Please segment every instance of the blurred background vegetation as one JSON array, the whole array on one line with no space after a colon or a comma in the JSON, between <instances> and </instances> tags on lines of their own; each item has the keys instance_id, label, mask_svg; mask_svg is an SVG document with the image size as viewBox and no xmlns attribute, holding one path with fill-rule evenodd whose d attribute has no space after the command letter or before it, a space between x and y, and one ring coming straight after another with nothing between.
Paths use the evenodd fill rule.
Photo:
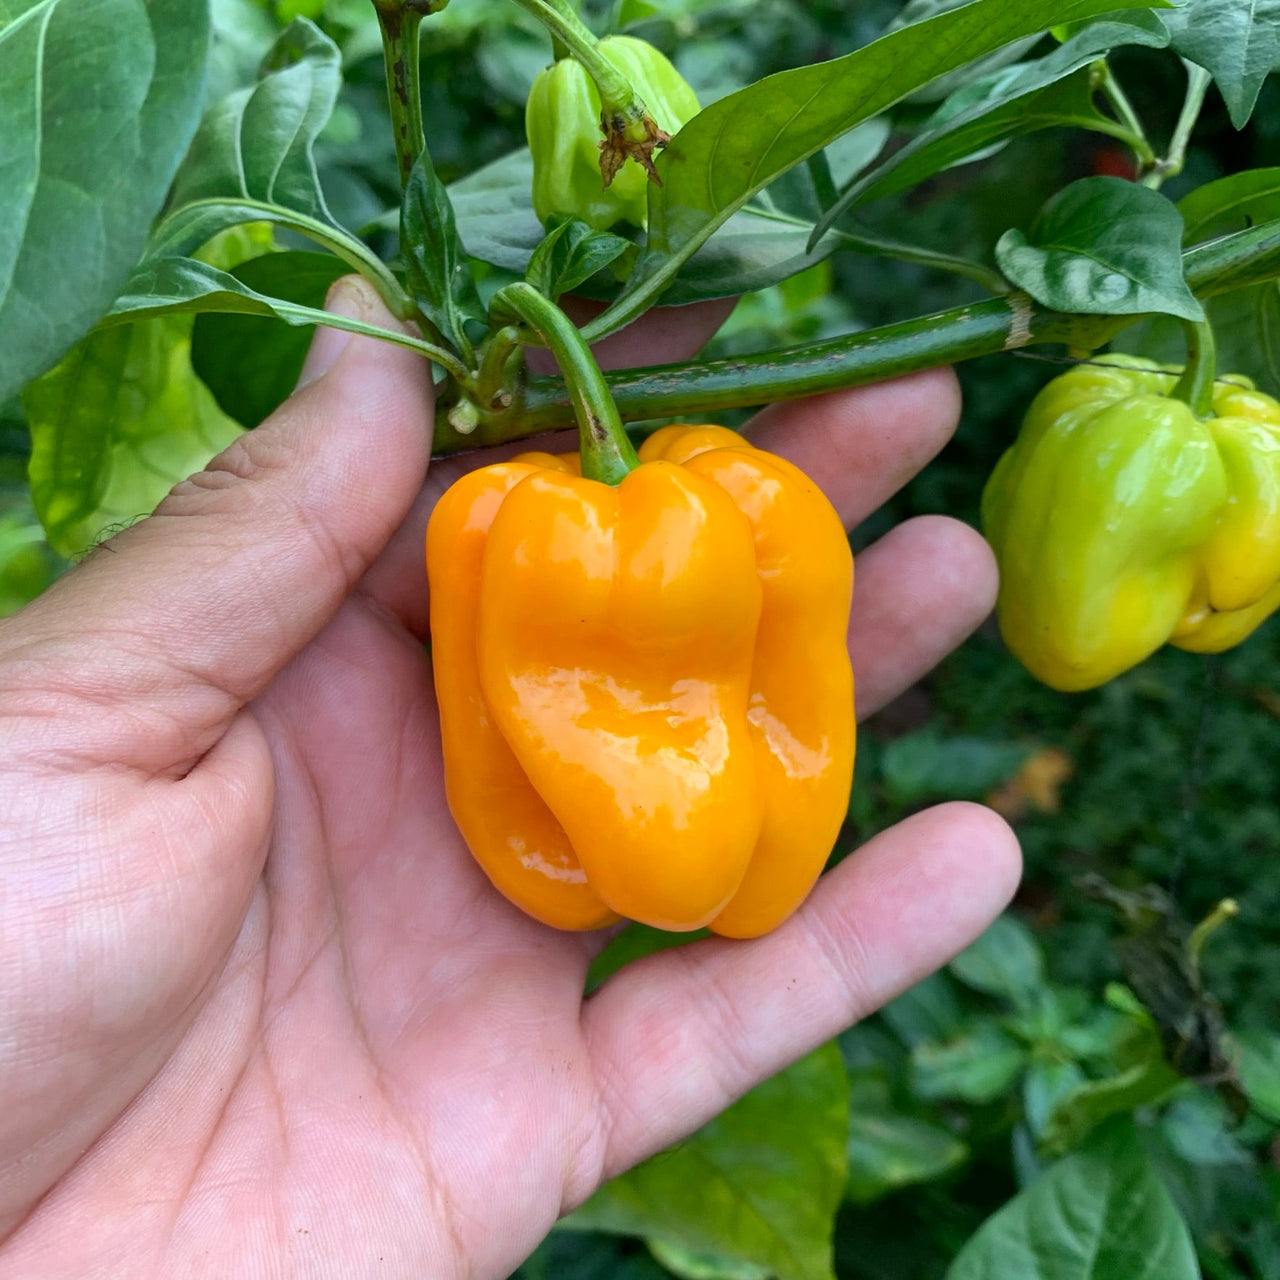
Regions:
<instances>
[{"instance_id":1,"label":"blurred background vegetation","mask_svg":"<svg viewBox=\"0 0 1280 1280\"><path fill-rule=\"evenodd\" d=\"M939 669L863 726L843 852L917 808L947 798L986 799L1015 824L1027 858L1026 880L1010 914L964 958L740 1105L686 1145L555 1233L521 1272L529 1280L822 1277L833 1262L841 1280L915 1280L941 1276L979 1225L1109 1115L1135 1115L1141 1142L1192 1230L1204 1275L1280 1280L1280 788L1280 624L1274 620L1235 652L1209 660L1170 649L1095 693L1063 696L1038 685L1005 653L990 623ZM622 25L665 49L706 101L777 69L846 53L923 6L890 0L623 0L585 5L597 28ZM317 151L330 208L350 228L369 228L399 200L376 27L368 0L217 0L217 47L211 97L250 80L267 42L295 15L317 20L343 48L347 88ZM425 118L437 168L450 181L523 144L524 93L549 56L545 37L506 0L457 0L424 28ZM1003 229L1026 224L1049 193L1078 176L1129 173L1128 153L1107 138L1057 131L1016 140L994 155L864 210L866 226L985 261ZM982 295L970 281L885 258L845 255L742 303L714 345L717 353L763 349L921 314ZM857 533L860 546L911 515L942 512L975 524L982 485L1034 392L1061 367L1033 354L991 357L964 365L965 416L945 453ZM0 613L36 593L60 566L41 542L23 491L24 429L18 405L0 407ZM1280 157L1280 89L1270 80L1249 129L1237 134L1212 90L1183 175L1165 188L1175 198L1204 180ZM1161 52L1122 49L1113 62L1151 136L1167 138L1183 91L1178 60ZM1240 912L1188 952L1188 931L1230 897ZM662 941L636 929L607 954L601 972ZM724 1183L714 1205L688 1203L715 1180ZM1136 1048L1146 1037L1164 1051L1160 1068ZM901 116L930 111L945 85Z\"/></svg>"}]
</instances>

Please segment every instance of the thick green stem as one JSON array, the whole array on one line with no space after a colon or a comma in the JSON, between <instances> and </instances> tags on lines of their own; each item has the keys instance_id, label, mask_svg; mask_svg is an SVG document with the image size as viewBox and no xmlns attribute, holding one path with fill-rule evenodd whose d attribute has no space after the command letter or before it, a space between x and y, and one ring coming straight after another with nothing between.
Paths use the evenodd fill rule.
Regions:
<instances>
[{"instance_id":1,"label":"thick green stem","mask_svg":"<svg viewBox=\"0 0 1280 1280\"><path fill-rule=\"evenodd\" d=\"M1212 328L1207 321L1183 321L1187 350L1187 360L1183 373L1174 388L1173 395L1189 405L1198 418L1207 419L1214 415L1213 399L1216 374L1216 347Z\"/></svg>"},{"instance_id":2,"label":"thick green stem","mask_svg":"<svg viewBox=\"0 0 1280 1280\"><path fill-rule=\"evenodd\" d=\"M1059 343L1086 350L1096 349L1141 316L1074 316L1044 309L1019 293L855 334L760 355L612 372L604 379L624 420L633 421L744 408L887 379L924 369L1040 343ZM1280 219L1193 248L1183 256L1187 280L1197 296L1206 297L1280 277ZM572 425L575 411L563 380L539 377L514 390L509 409L484 415L476 433L464 437L451 429L443 412L437 417L435 453L447 454L482 445L516 440Z\"/></svg>"},{"instance_id":3,"label":"thick green stem","mask_svg":"<svg viewBox=\"0 0 1280 1280\"><path fill-rule=\"evenodd\" d=\"M1156 190L1167 178L1175 176L1182 171L1190 136L1199 117L1211 78L1210 74L1200 66L1184 60L1188 81L1183 105L1165 158L1156 162L1151 172L1143 180L1144 184Z\"/></svg>"},{"instance_id":4,"label":"thick green stem","mask_svg":"<svg viewBox=\"0 0 1280 1280\"><path fill-rule=\"evenodd\" d=\"M581 334L560 308L528 284L521 282L503 288L491 303L492 314L511 313L536 333L556 358L563 373L566 392L579 428L582 475L615 486L640 462L624 430L622 420L599 367Z\"/></svg>"},{"instance_id":5,"label":"thick green stem","mask_svg":"<svg viewBox=\"0 0 1280 1280\"><path fill-rule=\"evenodd\" d=\"M402 187L406 185L414 164L425 146L420 83L419 34L423 13L396 0L374 0L381 29L386 73L388 100Z\"/></svg>"}]
</instances>

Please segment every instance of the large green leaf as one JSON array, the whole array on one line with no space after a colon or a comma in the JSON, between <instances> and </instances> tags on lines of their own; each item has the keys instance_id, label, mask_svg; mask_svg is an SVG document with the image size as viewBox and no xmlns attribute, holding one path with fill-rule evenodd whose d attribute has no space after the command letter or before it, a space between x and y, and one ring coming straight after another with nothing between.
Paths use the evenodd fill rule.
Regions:
<instances>
[{"instance_id":1,"label":"large green leaf","mask_svg":"<svg viewBox=\"0 0 1280 1280\"><path fill-rule=\"evenodd\" d=\"M68 558L84 553L105 530L128 524L150 512L175 482L200 469L238 434L241 428L219 410L212 396L192 371L189 357L191 320L185 316L97 330L76 346L54 369L29 385L22 400L32 435L30 470L33 500L52 547Z\"/></svg>"},{"instance_id":2,"label":"large green leaf","mask_svg":"<svg viewBox=\"0 0 1280 1280\"><path fill-rule=\"evenodd\" d=\"M1160 312L1191 320L1203 319L1203 309L1185 284L1181 252L1183 221L1176 207L1157 191L1115 177L1083 178L1060 191L1048 201L1025 234L1017 229L1006 232L996 244L996 259L1006 276L1044 306L1067 312L1119 315Z\"/></svg>"},{"instance_id":3,"label":"large green leaf","mask_svg":"<svg viewBox=\"0 0 1280 1280\"><path fill-rule=\"evenodd\" d=\"M759 1265L781 1280L830 1280L833 1221L845 1181L849 1091L841 1056L836 1046L829 1044L757 1088L685 1142L608 1183L564 1224L571 1228L642 1235L686 1252Z\"/></svg>"},{"instance_id":4,"label":"large green leaf","mask_svg":"<svg viewBox=\"0 0 1280 1280\"><path fill-rule=\"evenodd\" d=\"M193 0L0 0L0 327L0 403L14 395L28 379L48 368L107 308L140 255L148 229L196 125L202 93L208 37L207 5Z\"/></svg>"},{"instance_id":5,"label":"large green leaf","mask_svg":"<svg viewBox=\"0 0 1280 1280\"><path fill-rule=\"evenodd\" d=\"M815 239L849 207L903 191L946 168L982 153L994 145L1044 128L1070 126L1123 136L1123 127L1096 109L1089 63L1111 48L1128 44L1162 47L1168 43L1168 32L1155 14L1138 12L1122 20L1112 19L1091 23L1051 53L1034 62L1011 66L953 93L907 145L845 191L814 232Z\"/></svg>"},{"instance_id":6,"label":"large green leaf","mask_svg":"<svg viewBox=\"0 0 1280 1280\"><path fill-rule=\"evenodd\" d=\"M363 242L339 225L327 209L313 158L313 142L330 118L341 82L340 54L333 42L306 19L298 18L280 35L264 62L260 79L253 86L227 94L208 111L176 176L168 211L147 244L146 259L189 256L223 230L247 222L265 221L293 229L323 245L378 284L386 295L400 292L389 271Z\"/></svg>"},{"instance_id":7,"label":"large green leaf","mask_svg":"<svg viewBox=\"0 0 1280 1280\"><path fill-rule=\"evenodd\" d=\"M332 222L321 192L312 153L313 142L330 117L341 83L340 53L335 44L308 20L298 18L280 35L264 63L262 78L252 87L230 93L208 111L175 178L170 208L174 210L198 201L240 197L293 210L322 222Z\"/></svg>"},{"instance_id":8,"label":"large green leaf","mask_svg":"<svg viewBox=\"0 0 1280 1280\"><path fill-rule=\"evenodd\" d=\"M664 186L650 188L648 241L626 290L615 305L586 330L592 338L621 327L657 300L685 261L756 192L860 122L870 118L928 82L991 51L1059 22L1082 19L1113 10L1153 7L1149 0L975 0L968 4L898 30L845 57L772 75L705 108L682 129L657 162Z\"/></svg>"},{"instance_id":9,"label":"large green leaf","mask_svg":"<svg viewBox=\"0 0 1280 1280\"><path fill-rule=\"evenodd\" d=\"M1084 1147L1050 1168L988 1220L966 1244L947 1273L946 1280L1116 1280L1199 1280L1200 1274L1190 1234L1168 1193L1145 1156L1131 1125L1118 1122L1097 1133Z\"/></svg>"},{"instance_id":10,"label":"large green leaf","mask_svg":"<svg viewBox=\"0 0 1280 1280\"><path fill-rule=\"evenodd\" d=\"M1183 57L1209 70L1222 94L1236 128L1243 128L1253 111L1262 83L1280 60L1280 0L1189 0L1180 8L1162 16L1171 33L1173 46Z\"/></svg>"}]
</instances>

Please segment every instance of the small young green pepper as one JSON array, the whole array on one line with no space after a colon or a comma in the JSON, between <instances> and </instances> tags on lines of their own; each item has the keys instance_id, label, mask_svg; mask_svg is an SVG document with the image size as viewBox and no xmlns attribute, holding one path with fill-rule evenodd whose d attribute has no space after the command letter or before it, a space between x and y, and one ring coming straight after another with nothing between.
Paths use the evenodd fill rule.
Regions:
<instances>
[{"instance_id":1,"label":"small young green pepper","mask_svg":"<svg viewBox=\"0 0 1280 1280\"><path fill-rule=\"evenodd\" d=\"M601 102L598 89L583 66L570 56L541 71L531 90L526 108L526 133L534 164L533 199L536 214L544 223L554 215L575 217L602 231L624 221L642 229L646 224L648 173L633 160L620 167L607 189L600 170ZM663 133L674 134L700 110L694 91L665 56L646 42L632 37L618 36L601 39L596 50L628 80Z\"/></svg>"},{"instance_id":2,"label":"small young green pepper","mask_svg":"<svg viewBox=\"0 0 1280 1280\"><path fill-rule=\"evenodd\" d=\"M1240 376L1215 382L1212 418L1199 420L1188 405L1171 396L1178 372L1144 359L1114 355L1080 366L1047 385L1031 405L1017 440L1001 459L987 484L982 503L983 528L1000 564L999 625L1010 650L1041 681L1061 691L1094 688L1145 659L1166 642L1196 652L1219 652L1242 641L1280 605L1280 404Z\"/></svg>"}]
</instances>

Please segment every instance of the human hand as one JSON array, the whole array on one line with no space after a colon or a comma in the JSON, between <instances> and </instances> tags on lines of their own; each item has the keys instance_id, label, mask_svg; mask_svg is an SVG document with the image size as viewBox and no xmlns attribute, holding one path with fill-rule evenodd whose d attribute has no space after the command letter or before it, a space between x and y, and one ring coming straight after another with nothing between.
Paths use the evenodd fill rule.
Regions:
<instances>
[{"instance_id":1,"label":"human hand","mask_svg":"<svg viewBox=\"0 0 1280 1280\"><path fill-rule=\"evenodd\" d=\"M804 907L777 932L749 943L705 940L631 964L585 1001L582 980L602 937L557 933L525 917L492 890L461 842L444 800L429 658L421 537L432 502L460 472L494 455L438 462L426 474L432 418L427 367L412 353L324 329L311 350L307 384L277 413L0 629L0 1277L165 1276L502 1277L602 1181L687 1134L756 1083L916 982L973 939L1010 897L1019 868L1015 840L999 818L976 805L940 805L881 834L823 878ZM952 520L927 518L904 523L859 557L850 637L860 714L869 713L919 677L987 615L994 597L994 567L980 537ZM959 408L952 375L941 372L765 410L753 424L754 442L790 457L819 482L849 525L877 507L945 443ZM698 310L652 317L629 354L654 360L692 353L712 326ZM334 305L373 323L392 324L365 286L347 283Z\"/></svg>"}]
</instances>

